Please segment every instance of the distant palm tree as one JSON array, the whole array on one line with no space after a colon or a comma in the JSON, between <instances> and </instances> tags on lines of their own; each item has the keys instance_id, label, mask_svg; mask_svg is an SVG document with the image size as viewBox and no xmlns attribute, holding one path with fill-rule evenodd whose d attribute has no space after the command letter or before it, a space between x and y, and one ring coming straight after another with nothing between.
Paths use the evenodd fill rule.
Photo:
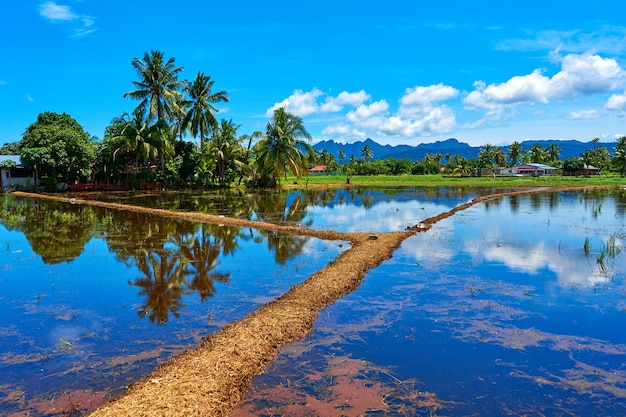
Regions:
<instances>
[{"instance_id":1,"label":"distant palm tree","mask_svg":"<svg viewBox=\"0 0 626 417\"><path fill-rule=\"evenodd\" d=\"M256 162L262 172L269 171L278 184L282 175L286 179L287 173L291 172L299 178L306 170L311 157L316 152L305 140L312 140L311 136L304 126L302 119L288 112L282 107L274 111L272 120L268 122L265 137L258 142L255 147ZM307 152L306 156L303 150Z\"/></svg>"},{"instance_id":2,"label":"distant palm tree","mask_svg":"<svg viewBox=\"0 0 626 417\"><path fill-rule=\"evenodd\" d=\"M339 159L342 164L343 162L343 161L346 157L346 155L343 149L339 149L338 154Z\"/></svg>"},{"instance_id":3,"label":"distant palm tree","mask_svg":"<svg viewBox=\"0 0 626 417\"><path fill-rule=\"evenodd\" d=\"M371 160L371 159L373 156L373 151L371 147L367 144L360 150L360 151L364 159L367 161Z\"/></svg>"},{"instance_id":4,"label":"distant palm tree","mask_svg":"<svg viewBox=\"0 0 626 417\"><path fill-rule=\"evenodd\" d=\"M552 143L548 149L548 153L550 161L558 161L560 157L561 151L560 147L555 143Z\"/></svg>"},{"instance_id":5,"label":"distant palm tree","mask_svg":"<svg viewBox=\"0 0 626 417\"><path fill-rule=\"evenodd\" d=\"M203 73L199 72L193 82L188 84L184 90L189 95L189 100L182 101L188 109L182 121L182 129L189 129L191 133L194 137L200 136L200 147L202 148L204 144L204 140L208 135L210 131L218 126L218 123L214 113L220 111L212 104L218 102L229 102L227 91L211 92L214 82L210 78Z\"/></svg>"},{"instance_id":6,"label":"distant palm tree","mask_svg":"<svg viewBox=\"0 0 626 417\"><path fill-rule=\"evenodd\" d=\"M511 144L511 145L509 149L508 156L510 162L510 166L513 166L518 165L517 164L520 159L522 155L522 148L521 143L520 143L516 141Z\"/></svg>"}]
</instances>

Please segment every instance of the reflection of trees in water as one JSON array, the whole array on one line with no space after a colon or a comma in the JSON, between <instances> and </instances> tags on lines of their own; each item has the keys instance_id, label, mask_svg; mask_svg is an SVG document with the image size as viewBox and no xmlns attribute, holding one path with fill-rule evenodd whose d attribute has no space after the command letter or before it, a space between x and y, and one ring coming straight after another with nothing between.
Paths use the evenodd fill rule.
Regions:
<instances>
[{"instance_id":1,"label":"reflection of trees in water","mask_svg":"<svg viewBox=\"0 0 626 417\"><path fill-rule=\"evenodd\" d=\"M97 217L93 209L87 206L79 206L47 202L40 203L29 200L19 200L5 195L0 213L0 220L8 230L20 230L29 242L34 252L40 255L44 263L51 264L71 261L81 255L85 245L92 237L96 229Z\"/></svg>"},{"instance_id":2,"label":"reflection of trees in water","mask_svg":"<svg viewBox=\"0 0 626 417\"><path fill-rule=\"evenodd\" d=\"M145 251L137 258L137 267L143 273L142 277L135 280L132 284L142 288L138 295L146 295L145 305L139 311L140 318L148 315L151 322L164 323L168 321L170 313L176 317L182 304L181 297L186 291L186 278L189 273L184 262L181 262L181 258L171 250L163 250L161 251Z\"/></svg>"}]
</instances>

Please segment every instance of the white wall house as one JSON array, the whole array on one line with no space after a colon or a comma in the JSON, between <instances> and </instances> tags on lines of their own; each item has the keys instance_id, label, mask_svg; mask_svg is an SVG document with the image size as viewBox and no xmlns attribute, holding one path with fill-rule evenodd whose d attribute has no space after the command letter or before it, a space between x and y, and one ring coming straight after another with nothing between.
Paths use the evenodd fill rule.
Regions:
<instances>
[{"instance_id":1,"label":"white wall house","mask_svg":"<svg viewBox=\"0 0 626 417\"><path fill-rule=\"evenodd\" d=\"M542 164L536 163L532 163L528 164L519 165L514 167L500 168L500 175L513 175L536 176L553 175L557 173L557 168Z\"/></svg>"},{"instance_id":2,"label":"white wall house","mask_svg":"<svg viewBox=\"0 0 626 417\"><path fill-rule=\"evenodd\" d=\"M0 189L7 189L15 186L32 187L34 184L34 174L33 170L24 166L19 156L11 155L0 155ZM7 160L15 162L15 167L10 169L10 173L3 165Z\"/></svg>"}]
</instances>

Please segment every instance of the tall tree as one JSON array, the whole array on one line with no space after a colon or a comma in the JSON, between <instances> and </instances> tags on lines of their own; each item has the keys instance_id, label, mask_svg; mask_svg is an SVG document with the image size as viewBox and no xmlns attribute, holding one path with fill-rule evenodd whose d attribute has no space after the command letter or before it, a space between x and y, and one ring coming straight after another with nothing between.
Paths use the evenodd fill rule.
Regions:
<instances>
[{"instance_id":1,"label":"tall tree","mask_svg":"<svg viewBox=\"0 0 626 417\"><path fill-rule=\"evenodd\" d=\"M615 156L613 160L613 165L622 175L626 175L626 136L621 136L617 141L615 148Z\"/></svg>"},{"instance_id":2,"label":"tall tree","mask_svg":"<svg viewBox=\"0 0 626 417\"><path fill-rule=\"evenodd\" d=\"M560 158L561 153L561 149L556 143L552 143L549 147L547 153L548 151L548 157L550 161L558 161Z\"/></svg>"},{"instance_id":3,"label":"tall tree","mask_svg":"<svg viewBox=\"0 0 626 417\"><path fill-rule=\"evenodd\" d=\"M373 151L371 147L367 144L360 150L363 158L367 161L371 160L373 156Z\"/></svg>"},{"instance_id":4,"label":"tall tree","mask_svg":"<svg viewBox=\"0 0 626 417\"><path fill-rule=\"evenodd\" d=\"M46 175L56 181L58 175L67 183L72 183L76 180L90 178L92 171L92 165L95 160L95 142L83 129L78 122L69 115L50 112L39 113L36 121L27 128L20 143L20 154L23 162L28 165L36 167L39 173Z\"/></svg>"},{"instance_id":5,"label":"tall tree","mask_svg":"<svg viewBox=\"0 0 626 417\"><path fill-rule=\"evenodd\" d=\"M221 102L228 102L229 98L226 91L212 92L212 88L215 82L203 73L199 72L192 83L188 83L184 90L188 94L189 99L183 102L188 109L182 122L182 129L189 128L191 133L194 137L200 136L200 147L203 148L205 136L206 138L211 130L218 127L218 123L214 113L219 111L212 103Z\"/></svg>"},{"instance_id":6,"label":"tall tree","mask_svg":"<svg viewBox=\"0 0 626 417\"><path fill-rule=\"evenodd\" d=\"M522 146L520 142L516 141L514 141L509 148L508 155L510 166L513 166L517 165L518 161L520 161L522 154Z\"/></svg>"},{"instance_id":7,"label":"tall tree","mask_svg":"<svg viewBox=\"0 0 626 417\"><path fill-rule=\"evenodd\" d=\"M177 78L184 67L176 67L174 58L170 58L166 61L162 52L153 49L150 53L145 52L143 58L133 58L132 65L140 79L132 82L137 89L126 93L122 96L141 101L138 107L142 109L148 109L148 120L155 120L163 134L167 126L182 116L182 110L180 105L185 95L180 91L184 88L185 82ZM160 151L161 170L165 173L165 149L173 147L173 145L169 146L163 141Z\"/></svg>"},{"instance_id":8,"label":"tall tree","mask_svg":"<svg viewBox=\"0 0 626 417\"><path fill-rule=\"evenodd\" d=\"M236 157L243 156L243 148L240 142L241 138L237 136L237 131L240 125L235 125L232 120L228 120L222 119L220 125L215 129L214 134L203 150L203 158L207 157L216 162L216 177L221 187L225 187L233 178L234 174L234 161Z\"/></svg>"},{"instance_id":9,"label":"tall tree","mask_svg":"<svg viewBox=\"0 0 626 417\"><path fill-rule=\"evenodd\" d=\"M106 143L110 150L111 148L114 161L121 154L134 159L134 176L137 177L140 160L151 161L155 161L158 156L158 147L160 140L156 138L161 134L155 125L150 125L148 117L144 108L139 107L134 110L132 117L124 113L120 118L125 122L124 126L119 135L113 137Z\"/></svg>"},{"instance_id":10,"label":"tall tree","mask_svg":"<svg viewBox=\"0 0 626 417\"><path fill-rule=\"evenodd\" d=\"M265 137L257 142L255 148L256 162L262 172L270 172L274 179L279 183L282 175L286 179L287 173L291 172L299 178L306 170L309 162L316 151L304 140L311 140L312 138L300 117L286 111L283 107L274 111L272 120L268 122Z\"/></svg>"},{"instance_id":11,"label":"tall tree","mask_svg":"<svg viewBox=\"0 0 626 417\"><path fill-rule=\"evenodd\" d=\"M177 78L184 67L176 67L174 58L169 58L166 62L162 52L153 49L150 53L145 52L143 58L134 58L131 64L139 77L139 81L132 81L137 90L124 93L123 97L129 97L135 100L142 100L138 106L148 110L149 120L155 119L168 122L173 120L181 113L179 103L183 98L181 91L185 83Z\"/></svg>"}]
</instances>

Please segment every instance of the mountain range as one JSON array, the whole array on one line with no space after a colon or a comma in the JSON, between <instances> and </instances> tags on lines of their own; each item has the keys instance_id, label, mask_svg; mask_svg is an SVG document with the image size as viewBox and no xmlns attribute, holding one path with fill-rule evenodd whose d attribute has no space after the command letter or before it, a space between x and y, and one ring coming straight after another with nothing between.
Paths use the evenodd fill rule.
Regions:
<instances>
[{"instance_id":1,"label":"mountain range","mask_svg":"<svg viewBox=\"0 0 626 417\"><path fill-rule=\"evenodd\" d=\"M319 151L323 149L335 156L336 160L341 163L339 156L339 149L343 150L345 157L344 163L353 155L356 159L362 156L361 150L367 145L372 149L374 159L383 160L389 158L399 159L422 160L426 154L457 155L467 158L476 158L482 146L475 147L453 138L432 143L422 143L416 146L406 145L382 145L369 138L364 141L359 141L348 144L344 144L329 140L316 143L313 148ZM615 150L615 143L600 143L595 144L591 141L585 142L574 140L529 140L520 142L524 151L528 151L533 146L538 144L545 148L549 148L553 144L559 145L561 151L560 160L580 156L585 150L604 145L612 155ZM507 154L509 144L501 147Z\"/></svg>"}]
</instances>

